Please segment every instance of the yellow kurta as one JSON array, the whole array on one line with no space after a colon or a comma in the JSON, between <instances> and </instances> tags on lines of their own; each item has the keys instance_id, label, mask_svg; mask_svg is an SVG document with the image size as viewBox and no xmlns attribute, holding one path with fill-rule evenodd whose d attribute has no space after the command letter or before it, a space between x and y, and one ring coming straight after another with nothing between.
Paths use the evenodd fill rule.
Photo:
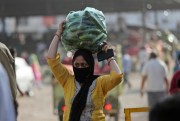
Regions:
<instances>
[{"instance_id":1,"label":"yellow kurta","mask_svg":"<svg viewBox=\"0 0 180 121\"><path fill-rule=\"evenodd\" d=\"M106 94L109 91L117 85L122 81L123 74L117 74L117 73L113 71L109 74L111 75L103 75L98 77L94 83L94 87L90 95L92 100L92 105L94 106L91 106L92 110L90 119L93 121L105 121L105 116L103 112L103 108ZM47 59L47 61L55 77L59 82L62 86L64 91L65 104L67 108L66 109L63 116L63 121L68 121L69 119L69 117L71 106L72 103L75 95L77 86L77 82L75 81L75 77L64 67L62 63L60 63L60 54L57 54L55 59Z\"/></svg>"}]
</instances>

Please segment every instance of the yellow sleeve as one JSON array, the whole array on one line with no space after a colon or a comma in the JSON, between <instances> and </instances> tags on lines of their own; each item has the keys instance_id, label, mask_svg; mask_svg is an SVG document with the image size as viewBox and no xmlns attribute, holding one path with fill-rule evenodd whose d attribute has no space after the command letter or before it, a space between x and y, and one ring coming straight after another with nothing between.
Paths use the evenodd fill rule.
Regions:
<instances>
[{"instance_id":1,"label":"yellow sleeve","mask_svg":"<svg viewBox=\"0 0 180 121\"><path fill-rule=\"evenodd\" d=\"M52 72L55 77L60 83L63 87L64 87L68 79L71 75L68 70L60 61L60 54L58 53L55 58L47 58L47 62Z\"/></svg>"},{"instance_id":2,"label":"yellow sleeve","mask_svg":"<svg viewBox=\"0 0 180 121\"><path fill-rule=\"evenodd\" d=\"M114 71L110 71L112 72L108 75L104 75L99 77L100 80L99 80L102 86L103 92L105 95L106 95L108 91L109 91L119 84L121 81L122 83L123 75L124 74L118 74Z\"/></svg>"}]
</instances>

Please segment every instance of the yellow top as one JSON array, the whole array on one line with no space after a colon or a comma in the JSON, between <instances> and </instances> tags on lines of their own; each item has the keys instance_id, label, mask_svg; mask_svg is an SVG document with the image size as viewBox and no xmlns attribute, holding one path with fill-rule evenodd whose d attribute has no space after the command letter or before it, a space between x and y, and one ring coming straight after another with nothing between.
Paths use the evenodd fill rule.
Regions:
<instances>
[{"instance_id":1,"label":"yellow top","mask_svg":"<svg viewBox=\"0 0 180 121\"><path fill-rule=\"evenodd\" d=\"M103 108L106 94L109 91L117 85L122 81L123 74L118 74L114 71L111 71L110 75L104 75L100 76L94 81L90 87L88 94L86 107L85 108L81 116L81 121L86 120L84 119L94 121L105 121L105 116L103 112ZM80 87L79 82L78 84L75 80L74 74L73 76L61 62L60 64L60 54L58 53L54 59L47 59L47 61L55 77L59 82L62 86L64 91L64 94L66 109L63 116L63 121L68 121L72 103L74 98L80 89Z\"/></svg>"}]
</instances>

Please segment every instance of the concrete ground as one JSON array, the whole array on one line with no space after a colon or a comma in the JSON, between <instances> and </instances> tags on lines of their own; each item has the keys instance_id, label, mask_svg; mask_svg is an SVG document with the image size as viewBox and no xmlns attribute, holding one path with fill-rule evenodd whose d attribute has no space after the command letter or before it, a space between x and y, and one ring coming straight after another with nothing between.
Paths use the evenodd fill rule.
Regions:
<instances>
[{"instance_id":1,"label":"concrete ground","mask_svg":"<svg viewBox=\"0 0 180 121\"><path fill-rule=\"evenodd\" d=\"M137 108L146 107L148 106L147 101L147 97L146 92L143 97L141 97L140 92L140 85L141 79L140 74L136 73L132 73L131 75L130 73L129 79L132 86L131 88L128 88L127 84L125 87L124 87L122 95L119 97L121 106L120 115L120 121L125 121L125 118L124 109L129 108ZM139 112L137 113L131 113L131 121L148 121L148 112Z\"/></svg>"},{"instance_id":2,"label":"concrete ground","mask_svg":"<svg viewBox=\"0 0 180 121\"><path fill-rule=\"evenodd\" d=\"M35 88L33 91L34 91L34 96L32 97L25 96L21 97L18 97L19 107L19 113L18 120L16 121L58 121L58 117L57 116L53 114L53 106L52 101L53 103L52 93L52 89L50 85L46 86L44 86L40 89Z\"/></svg>"}]
</instances>

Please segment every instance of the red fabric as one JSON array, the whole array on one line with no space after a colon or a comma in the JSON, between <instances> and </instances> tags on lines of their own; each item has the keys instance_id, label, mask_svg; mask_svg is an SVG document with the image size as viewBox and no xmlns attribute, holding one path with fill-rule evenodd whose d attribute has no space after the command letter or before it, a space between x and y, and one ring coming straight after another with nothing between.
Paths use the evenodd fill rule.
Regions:
<instances>
[{"instance_id":1,"label":"red fabric","mask_svg":"<svg viewBox=\"0 0 180 121\"><path fill-rule=\"evenodd\" d=\"M172 78L170 88L170 93L173 94L179 92L180 92L180 87L179 89L177 84L179 84L177 82L180 78L180 70L179 70L175 72Z\"/></svg>"}]
</instances>

